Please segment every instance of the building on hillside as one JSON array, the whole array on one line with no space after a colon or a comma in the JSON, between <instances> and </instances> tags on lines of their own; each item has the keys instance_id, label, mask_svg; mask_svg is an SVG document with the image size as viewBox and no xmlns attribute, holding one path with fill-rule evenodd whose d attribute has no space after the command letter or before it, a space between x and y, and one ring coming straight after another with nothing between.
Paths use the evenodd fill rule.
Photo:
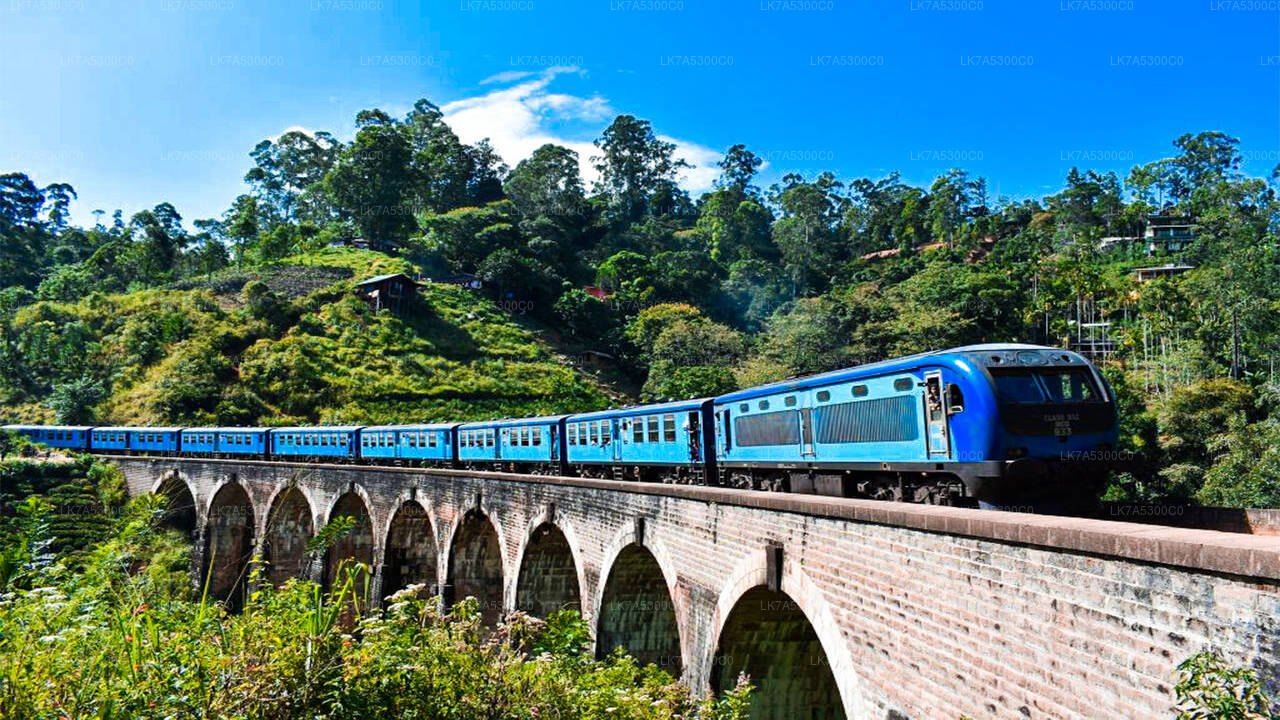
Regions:
<instances>
[{"instance_id":1,"label":"building on hillside","mask_svg":"<svg viewBox=\"0 0 1280 720\"><path fill-rule=\"evenodd\" d=\"M469 290L481 290L484 286L483 281L473 274L467 273L457 273L435 278L430 280L437 283L454 285Z\"/></svg>"},{"instance_id":2,"label":"building on hillside","mask_svg":"<svg viewBox=\"0 0 1280 720\"><path fill-rule=\"evenodd\" d=\"M1147 243L1148 256L1158 253L1177 253L1186 249L1197 239L1196 226L1193 218L1185 215L1179 216L1152 215L1148 217L1144 238Z\"/></svg>"},{"instance_id":3,"label":"building on hillside","mask_svg":"<svg viewBox=\"0 0 1280 720\"><path fill-rule=\"evenodd\" d=\"M1144 240L1142 236L1108 236L1100 239L1098 245L1099 250L1103 252L1108 252L1114 250L1122 250L1131 247Z\"/></svg>"},{"instance_id":4,"label":"building on hillside","mask_svg":"<svg viewBox=\"0 0 1280 720\"><path fill-rule=\"evenodd\" d=\"M1162 277L1167 277L1183 273L1194 268L1194 266L1183 264L1169 264L1165 266L1141 268L1135 269L1135 277L1138 282L1145 282Z\"/></svg>"},{"instance_id":5,"label":"building on hillside","mask_svg":"<svg viewBox=\"0 0 1280 720\"><path fill-rule=\"evenodd\" d=\"M384 309L388 309L398 313L411 302L417 291L417 285L412 278L402 273L396 273L370 278L356 284L356 292L369 303L375 312Z\"/></svg>"}]
</instances>

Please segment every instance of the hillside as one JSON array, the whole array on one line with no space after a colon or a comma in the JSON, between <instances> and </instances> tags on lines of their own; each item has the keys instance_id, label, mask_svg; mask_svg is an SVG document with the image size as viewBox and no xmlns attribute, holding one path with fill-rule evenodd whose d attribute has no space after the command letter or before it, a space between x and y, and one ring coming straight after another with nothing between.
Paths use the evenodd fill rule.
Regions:
<instances>
[{"instance_id":1,"label":"hillside","mask_svg":"<svg viewBox=\"0 0 1280 720\"><path fill-rule=\"evenodd\" d=\"M72 421L105 424L200 424L381 423L468 419L597 409L607 405L609 389L563 363L538 332L498 310L489 300L453 286L425 283L416 301L399 316L386 311L376 313L353 293L354 282L380 273L414 270L406 262L376 252L326 249L249 272L228 270L167 287L116 294L93 294L77 302L38 302L19 309L5 338L23 368L0 413L30 422Z\"/></svg>"}]
</instances>

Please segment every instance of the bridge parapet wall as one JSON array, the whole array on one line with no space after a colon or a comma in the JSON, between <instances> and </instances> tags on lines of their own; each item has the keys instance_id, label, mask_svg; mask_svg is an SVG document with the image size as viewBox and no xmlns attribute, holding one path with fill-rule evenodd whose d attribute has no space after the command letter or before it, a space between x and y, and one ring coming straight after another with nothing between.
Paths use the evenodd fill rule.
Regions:
<instances>
[{"instance_id":1,"label":"bridge parapet wall","mask_svg":"<svg viewBox=\"0 0 1280 720\"><path fill-rule=\"evenodd\" d=\"M607 593L605 587L620 558L643 575L635 548L642 547L671 597L679 646L678 670L694 688L710 687L722 662L717 647L743 647L741 639L720 637L725 628L753 627L753 641L778 643L754 621L729 622L744 595L759 605L753 615L802 612L821 646L820 671L829 671L849 718L1064 717L1162 717L1171 711L1177 663L1197 651L1214 648L1234 663L1254 667L1273 690L1280 688L1280 538L1164 528L1138 524L705 488L466 472L328 465L120 458L131 493L153 491L164 476L175 474L190 486L203 528L218 488L233 482L243 486L253 502L258 545L267 531L268 509L284 487L293 486L308 500L315 527L323 526L338 499L353 491L366 502L373 534L375 568L384 564L388 529L397 509L410 498L425 508L439 554L435 567L441 588L451 585L450 559L464 519L482 517L493 525L501 567L500 601L506 611L517 603L520 570L529 548L564 547L564 542L531 542L531 533L549 524L560 530L569 546L584 616L595 629ZM663 644L645 627L634 642ZM564 558L550 565L568 573Z\"/></svg>"}]
</instances>

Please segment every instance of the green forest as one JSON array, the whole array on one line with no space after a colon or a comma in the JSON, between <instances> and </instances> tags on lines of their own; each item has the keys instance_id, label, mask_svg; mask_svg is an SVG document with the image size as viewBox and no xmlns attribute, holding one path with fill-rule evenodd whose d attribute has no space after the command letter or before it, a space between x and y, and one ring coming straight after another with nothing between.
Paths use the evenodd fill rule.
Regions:
<instances>
[{"instance_id":1,"label":"green forest","mask_svg":"<svg viewBox=\"0 0 1280 720\"><path fill-rule=\"evenodd\" d=\"M1107 493L1116 500L1189 502L1242 507L1280 505L1280 407L1275 362L1280 346L1276 179L1245 176L1237 139L1217 131L1172 138L1167 157L1147 159L1124 175L1070 167L1059 192L1034 199L992 196L994 182L956 167L919 188L893 174L877 178L787 175L766 188L758 180L764 161L743 144L725 150L714 188L695 199L677 183L687 166L647 120L621 114L601 133L591 158L548 144L510 168L487 143L462 143L433 103L421 99L404 118L362 110L349 144L326 132L292 132L260 142L246 155L246 192L218 218L186 220L166 201L130 217L97 211L91 228L69 223L72 184L39 186L23 173L0 175L0 411L9 420L73 423L282 424L297 422L401 422L590 410L620 402L692 397L905 354L977 342L1020 341L1090 350L1118 393L1124 448L1138 459L1134 471L1115 478ZM354 281L388 271L441 280L475 277L482 290L425 282L412 308L377 313L351 292Z\"/></svg>"}]
</instances>

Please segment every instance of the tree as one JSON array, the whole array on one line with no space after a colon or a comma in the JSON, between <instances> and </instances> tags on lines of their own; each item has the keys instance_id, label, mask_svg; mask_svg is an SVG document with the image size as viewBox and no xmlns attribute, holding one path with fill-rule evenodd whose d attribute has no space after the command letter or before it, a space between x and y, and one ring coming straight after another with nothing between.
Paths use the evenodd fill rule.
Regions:
<instances>
[{"instance_id":1,"label":"tree","mask_svg":"<svg viewBox=\"0 0 1280 720\"><path fill-rule=\"evenodd\" d=\"M33 290L37 285L47 238L38 214L45 201L44 194L24 173L7 173L0 176L0 288L18 284Z\"/></svg>"},{"instance_id":2,"label":"tree","mask_svg":"<svg viewBox=\"0 0 1280 720\"><path fill-rule=\"evenodd\" d=\"M691 166L685 161L675 157L675 144L657 138L649 122L630 115L619 115L595 142L602 154L591 159L600 177L595 187L598 192L608 197L612 216L622 222L634 221L649 210L651 197L664 181L673 184L677 171Z\"/></svg>"},{"instance_id":3,"label":"tree","mask_svg":"<svg viewBox=\"0 0 1280 720\"><path fill-rule=\"evenodd\" d=\"M729 148L718 165L721 169L721 174L714 183L717 188L728 191L735 200L740 201L749 197L757 198L760 190L751 184L764 161L746 148L743 144L735 144Z\"/></svg>"},{"instance_id":4,"label":"tree","mask_svg":"<svg viewBox=\"0 0 1280 720\"><path fill-rule=\"evenodd\" d=\"M582 186L577 153L567 148L552 144L547 144L537 148L530 157L518 163L505 182L505 192L524 218L578 216L585 212L585 198Z\"/></svg>"},{"instance_id":5,"label":"tree","mask_svg":"<svg viewBox=\"0 0 1280 720\"><path fill-rule=\"evenodd\" d=\"M321 220L326 214L324 208L303 206L301 200L305 192L318 184L335 164L343 147L330 133L321 131L313 134L298 129L284 133L275 140L262 140L250 154L256 165L245 175L245 181L253 186L256 198L271 205L275 211L273 215L287 222L303 216ZM322 197L313 193L309 198Z\"/></svg>"},{"instance_id":6,"label":"tree","mask_svg":"<svg viewBox=\"0 0 1280 720\"><path fill-rule=\"evenodd\" d=\"M519 250L520 238L515 209L511 202L503 200L480 207L461 207L442 214L424 216L422 222L425 233L424 241L429 251L438 254L452 272L475 272L483 260L496 251L502 249Z\"/></svg>"},{"instance_id":7,"label":"tree","mask_svg":"<svg viewBox=\"0 0 1280 720\"><path fill-rule=\"evenodd\" d=\"M259 233L258 208L258 201L250 195L241 195L236 198L231 208L225 215L225 233L234 241L234 251L238 265L242 263L246 246L256 240Z\"/></svg>"},{"instance_id":8,"label":"tree","mask_svg":"<svg viewBox=\"0 0 1280 720\"><path fill-rule=\"evenodd\" d=\"M645 394L656 399L684 399L723 393L738 388L730 369L740 361L745 351L745 341L739 332L722 325L704 320L675 319L661 331L654 342L651 352L651 367L644 389Z\"/></svg>"},{"instance_id":9,"label":"tree","mask_svg":"<svg viewBox=\"0 0 1280 720\"><path fill-rule=\"evenodd\" d=\"M950 248L968 219L985 204L980 201L985 197L985 179L971 179L967 171L959 169L951 169L944 175L937 178L930 188L929 218L932 232L935 238L945 241Z\"/></svg>"},{"instance_id":10,"label":"tree","mask_svg":"<svg viewBox=\"0 0 1280 720\"><path fill-rule=\"evenodd\" d=\"M94 407L106 398L106 389L101 381L87 376L83 376L54 386L48 402L55 415L56 423L66 425L87 425L96 422L97 418Z\"/></svg>"},{"instance_id":11,"label":"tree","mask_svg":"<svg viewBox=\"0 0 1280 720\"><path fill-rule=\"evenodd\" d=\"M420 208L442 213L461 207L484 204L500 200L503 196L501 180L506 171L505 165L486 139L473 146L464 145L443 119L443 114L436 105L425 99L419 99L406 117L400 128L409 148L408 167L413 204Z\"/></svg>"},{"instance_id":12,"label":"tree","mask_svg":"<svg viewBox=\"0 0 1280 720\"><path fill-rule=\"evenodd\" d=\"M1183 152L1173 161L1186 177L1188 189L1192 192L1218 181L1235 179L1241 161L1237 148L1240 141L1221 132L1200 132L1195 135L1185 134L1179 137L1173 144Z\"/></svg>"},{"instance_id":13,"label":"tree","mask_svg":"<svg viewBox=\"0 0 1280 720\"><path fill-rule=\"evenodd\" d=\"M56 234L64 230L67 226L70 202L79 197L71 185L66 183L54 183L44 188L42 192L49 206L47 218L52 230Z\"/></svg>"},{"instance_id":14,"label":"tree","mask_svg":"<svg viewBox=\"0 0 1280 720\"><path fill-rule=\"evenodd\" d=\"M166 202L155 206L152 210L145 210L135 214L130 221L135 237L140 277L146 282L153 283L165 282L173 277L179 254L189 241L181 222L182 218L171 204Z\"/></svg>"},{"instance_id":15,"label":"tree","mask_svg":"<svg viewBox=\"0 0 1280 720\"><path fill-rule=\"evenodd\" d=\"M782 211L782 216L774 225L774 239L781 251L783 265L791 275L793 296L825 288L825 278L818 276L819 268L832 268L845 258L835 227L844 206L837 194L842 185L829 173L824 173L811 183L805 182L797 174L783 177L785 188L775 191L775 198Z\"/></svg>"},{"instance_id":16,"label":"tree","mask_svg":"<svg viewBox=\"0 0 1280 720\"><path fill-rule=\"evenodd\" d=\"M354 141L344 148L333 168L324 176L323 187L341 217L353 220L360 228L370 245L377 248L393 247L402 243L415 228L414 213L415 178L410 168L413 151L407 136L398 123L379 110L364 110L357 115L358 132Z\"/></svg>"}]
</instances>

